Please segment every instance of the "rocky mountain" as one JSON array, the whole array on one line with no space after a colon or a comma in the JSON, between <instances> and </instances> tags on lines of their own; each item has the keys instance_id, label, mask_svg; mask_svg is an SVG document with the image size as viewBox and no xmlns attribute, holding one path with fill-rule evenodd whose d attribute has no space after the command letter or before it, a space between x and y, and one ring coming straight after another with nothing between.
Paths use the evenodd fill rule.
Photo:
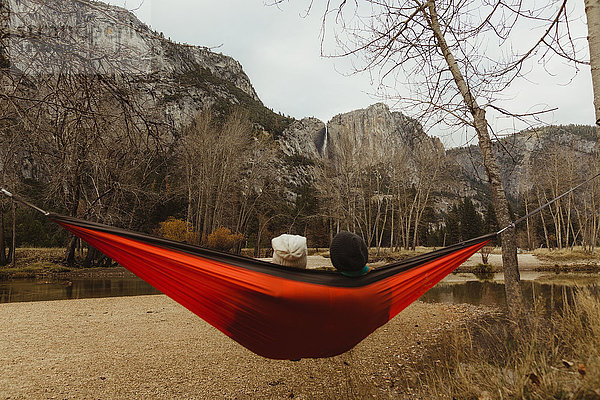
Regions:
<instances>
[{"instance_id":1,"label":"rocky mountain","mask_svg":"<svg viewBox=\"0 0 600 400\"><path fill-rule=\"evenodd\" d=\"M418 121L404 115L400 112L391 112L388 106L382 103L378 103L365 108L337 115L326 123L315 118L307 118L294 122L284 131L279 139L280 147L285 155L291 157L304 157L312 160L325 159L334 161L346 152L355 153L360 152L369 155L372 159L377 159L399 150L413 147L427 143L441 149L442 145L439 139L427 136Z\"/></svg>"},{"instance_id":2,"label":"rocky mountain","mask_svg":"<svg viewBox=\"0 0 600 400\"><path fill-rule=\"evenodd\" d=\"M334 116L327 126L327 137L323 152L330 160L336 160L344 151L358 151L368 154L375 160L400 150L411 149L417 146L432 145L438 148L442 148L441 142L436 138L427 136L419 122L398 112L391 112L386 104L379 103L362 110L358 110Z\"/></svg>"},{"instance_id":3,"label":"rocky mountain","mask_svg":"<svg viewBox=\"0 0 600 400\"><path fill-rule=\"evenodd\" d=\"M375 104L367 108L337 115L326 123L314 118L307 118L293 123L284 131L279 139L279 145L288 162L280 165L289 187L299 183L308 184L313 182L315 165L325 161L336 163L347 154L362 154L373 162L391 155L405 153L404 161L410 168L417 169L415 155L419 147L429 146L445 153L444 160L447 178L440 182L436 197L436 210L444 211L459 198L471 197L480 210L484 209L490 198L487 177L478 145L446 150L438 139L428 136L417 121L398 112L391 112L385 104ZM533 130L526 130L494 142L495 153L500 165L507 194L514 200L533 186L534 180L539 178L540 170L549 168L546 163L557 162L559 157L572 159L578 174L585 176L591 155L597 143L596 131L594 126L550 126Z\"/></svg>"},{"instance_id":4,"label":"rocky mountain","mask_svg":"<svg viewBox=\"0 0 600 400\"><path fill-rule=\"evenodd\" d=\"M217 108L229 105L241 105L250 111L255 122L268 126L277 120L279 126L287 126L288 121L263 106L241 64L231 57L216 53L205 47L174 43L159 33L152 30L126 9L93 1L56 0L51 2L40 0L2 0L8 4L10 32L5 53L13 71L33 78L51 74L101 75L128 82L135 92L137 101L148 108L159 107L165 118L176 129L189 123L198 110L210 107Z\"/></svg>"},{"instance_id":5,"label":"rocky mountain","mask_svg":"<svg viewBox=\"0 0 600 400\"><path fill-rule=\"evenodd\" d=\"M592 154L597 143L596 130L593 126L570 125L566 126L550 126L538 129L525 130L499 140L494 143L494 148L503 176L503 180L508 196L515 199L521 194L532 188L534 179L540 175L540 171L548 168L548 163L558 162L559 158L570 157L576 165L579 173L585 175ZM477 194L485 193L487 180L479 146L473 146L451 149L446 151L451 163L457 166L460 171L460 178L468 185L476 189Z\"/></svg>"},{"instance_id":6,"label":"rocky mountain","mask_svg":"<svg viewBox=\"0 0 600 400\"><path fill-rule=\"evenodd\" d=\"M326 146L327 139L327 127L325 123L316 118L310 117L295 121L283 132L278 141L281 151L285 156L293 158L306 158L314 161L320 159L324 154L323 152Z\"/></svg>"},{"instance_id":7,"label":"rocky mountain","mask_svg":"<svg viewBox=\"0 0 600 400\"><path fill-rule=\"evenodd\" d=\"M428 136L417 121L398 112L392 112L386 104L378 103L365 108L337 115L326 123L315 118L306 118L293 122L278 138L278 143L283 155L279 168L286 187L291 188L313 184L315 180L315 166L328 162L334 165L340 163L349 156L357 156L364 160L363 167L380 162L389 162L394 157L402 154L403 159L409 166L415 162L414 156L418 147L426 147L443 152L443 147L439 139ZM295 195L289 192L289 196L293 199Z\"/></svg>"}]
</instances>

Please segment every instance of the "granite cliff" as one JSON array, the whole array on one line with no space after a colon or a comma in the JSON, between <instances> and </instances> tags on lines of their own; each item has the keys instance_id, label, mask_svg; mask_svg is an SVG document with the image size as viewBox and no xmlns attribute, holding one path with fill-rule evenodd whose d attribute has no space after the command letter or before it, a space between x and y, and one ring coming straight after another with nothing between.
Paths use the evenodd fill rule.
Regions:
<instances>
[{"instance_id":1,"label":"granite cliff","mask_svg":"<svg viewBox=\"0 0 600 400\"><path fill-rule=\"evenodd\" d=\"M547 168L547 163L557 161L558 157L571 157L579 174L585 176L591 161L591 157L597 143L595 127L591 126L569 125L567 126L549 126L542 128L522 131L496 141L493 146L503 174L503 180L507 194L514 199L532 188L535 180L540 175L540 171ZM479 146L473 146L451 149L447 151L450 162L458 168L460 179L464 181L466 185L477 188L476 193L478 197L485 193L487 180Z\"/></svg>"},{"instance_id":2,"label":"granite cliff","mask_svg":"<svg viewBox=\"0 0 600 400\"><path fill-rule=\"evenodd\" d=\"M364 159L363 166L374 165L381 162L388 163L395 157L401 157L408 167L414 166L417 148L426 148L443 153L443 147L439 139L428 136L417 121L398 112L392 112L386 104L378 103L366 108L352 111L334 116L331 120L326 123L315 118L306 118L293 122L277 139L283 157L279 166L281 179L290 190L288 198L295 198L294 189L306 185L312 185L316 178L315 167L328 163L335 166L350 155Z\"/></svg>"},{"instance_id":3,"label":"granite cliff","mask_svg":"<svg viewBox=\"0 0 600 400\"><path fill-rule=\"evenodd\" d=\"M99 2L62 0L48 2L40 0L2 0L8 4L11 35L8 40L6 54L14 73L30 77L34 80L44 75L61 74L100 75L113 78L121 83L125 80L134 91L138 102L145 104L147 108L158 107L175 129L188 124L200 109L228 104L241 105L258 113L277 115L264 107L240 63L231 57L213 52L209 48L176 43L165 38L163 34L152 30L127 10Z\"/></svg>"}]
</instances>

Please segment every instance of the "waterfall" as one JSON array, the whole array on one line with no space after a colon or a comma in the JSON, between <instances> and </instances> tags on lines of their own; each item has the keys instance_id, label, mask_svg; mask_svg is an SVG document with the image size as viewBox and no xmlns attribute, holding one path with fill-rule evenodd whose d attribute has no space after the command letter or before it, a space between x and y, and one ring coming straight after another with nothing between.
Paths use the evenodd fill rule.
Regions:
<instances>
[{"instance_id":1,"label":"waterfall","mask_svg":"<svg viewBox=\"0 0 600 400\"><path fill-rule=\"evenodd\" d=\"M321 153L323 157L326 157L326 153L328 138L328 126L326 122L325 125L325 134Z\"/></svg>"}]
</instances>

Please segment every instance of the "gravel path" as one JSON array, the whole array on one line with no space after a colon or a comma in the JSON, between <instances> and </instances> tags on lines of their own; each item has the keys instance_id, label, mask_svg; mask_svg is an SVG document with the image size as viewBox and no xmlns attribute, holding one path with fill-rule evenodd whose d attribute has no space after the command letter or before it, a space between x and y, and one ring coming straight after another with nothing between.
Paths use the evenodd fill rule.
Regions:
<instances>
[{"instance_id":1,"label":"gravel path","mask_svg":"<svg viewBox=\"0 0 600 400\"><path fill-rule=\"evenodd\" d=\"M522 270L530 270L549 264L539 260L537 257L529 253L517 254L518 259L519 269ZM488 259L488 263L493 266L502 267L502 254L490 254ZM476 253L467 260L462 266L474 266L482 262L482 258L480 253Z\"/></svg>"},{"instance_id":2,"label":"gravel path","mask_svg":"<svg viewBox=\"0 0 600 400\"><path fill-rule=\"evenodd\" d=\"M395 397L402 388L393 387L393 374L407 364L414 362L437 337L450 327L485 314L490 310L473 306L415 303L352 350L338 357L314 360L309 359L296 362L268 360L255 355L231 340L164 295L0 304L0 399L252 399L293 398L297 399L382 398Z\"/></svg>"}]
</instances>

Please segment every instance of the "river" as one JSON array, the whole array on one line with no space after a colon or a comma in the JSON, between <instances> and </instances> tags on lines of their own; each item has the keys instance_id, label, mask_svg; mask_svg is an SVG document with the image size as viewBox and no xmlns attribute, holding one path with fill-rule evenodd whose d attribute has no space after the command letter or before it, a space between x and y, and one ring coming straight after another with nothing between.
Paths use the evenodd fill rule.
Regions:
<instances>
[{"instance_id":1,"label":"river","mask_svg":"<svg viewBox=\"0 0 600 400\"><path fill-rule=\"evenodd\" d=\"M139 278L133 277L118 277L114 278L82 278L69 280L31 279L16 279L0 282L0 303L73 299L101 297L114 297L157 294L161 293ZM506 303L502 273L480 276L464 273L450 274L450 275L420 298L425 302L448 303L468 303L478 305L502 306ZM521 275L524 297L529 302L535 298L541 298L549 305L559 305L564 299L566 293L572 293L575 286L590 286L597 292L600 282L600 274L580 273L558 274L550 272L537 272L525 271Z\"/></svg>"}]
</instances>

